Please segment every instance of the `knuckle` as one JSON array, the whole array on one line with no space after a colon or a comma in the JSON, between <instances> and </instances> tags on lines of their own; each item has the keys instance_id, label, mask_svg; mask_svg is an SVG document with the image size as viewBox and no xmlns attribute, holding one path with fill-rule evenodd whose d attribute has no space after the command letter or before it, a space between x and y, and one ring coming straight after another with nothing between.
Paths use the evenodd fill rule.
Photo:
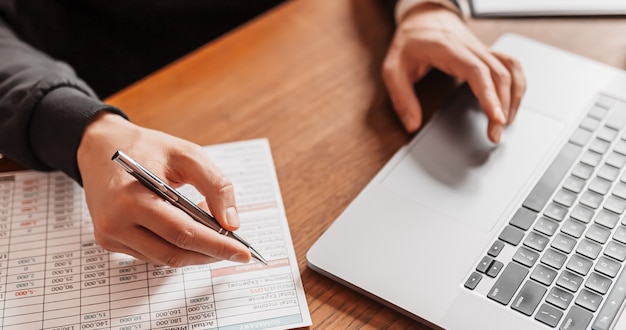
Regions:
<instances>
[{"instance_id":1,"label":"knuckle","mask_svg":"<svg viewBox=\"0 0 626 330\"><path fill-rule=\"evenodd\" d=\"M217 191L219 195L221 195L230 194L234 192L234 187L231 181L224 174L220 174L216 179Z\"/></svg>"},{"instance_id":2,"label":"knuckle","mask_svg":"<svg viewBox=\"0 0 626 330\"><path fill-rule=\"evenodd\" d=\"M196 233L192 230L188 228L184 228L180 230L177 230L173 240L175 245L183 249L189 249L193 247L196 239Z\"/></svg>"},{"instance_id":3,"label":"knuckle","mask_svg":"<svg viewBox=\"0 0 626 330\"><path fill-rule=\"evenodd\" d=\"M506 70L502 68L498 68L493 70L493 75L494 77L497 81L508 85L509 84L511 83L511 77L510 73Z\"/></svg>"},{"instance_id":4,"label":"knuckle","mask_svg":"<svg viewBox=\"0 0 626 330\"><path fill-rule=\"evenodd\" d=\"M222 244L215 244L210 254L213 257L220 258L218 259L223 259L226 255L226 249L224 245Z\"/></svg>"},{"instance_id":5,"label":"knuckle","mask_svg":"<svg viewBox=\"0 0 626 330\"><path fill-rule=\"evenodd\" d=\"M477 62L469 64L467 69L470 73L471 76L480 77L490 76L490 71L485 64L484 64L480 62Z\"/></svg>"}]
</instances>

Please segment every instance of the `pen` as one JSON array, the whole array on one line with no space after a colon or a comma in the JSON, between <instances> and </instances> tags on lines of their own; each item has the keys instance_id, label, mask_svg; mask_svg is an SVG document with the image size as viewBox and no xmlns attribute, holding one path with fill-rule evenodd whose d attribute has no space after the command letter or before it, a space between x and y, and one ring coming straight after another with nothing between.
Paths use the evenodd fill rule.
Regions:
<instances>
[{"instance_id":1,"label":"pen","mask_svg":"<svg viewBox=\"0 0 626 330\"><path fill-rule=\"evenodd\" d=\"M168 185L161 179L124 153L118 150L111 159L123 168L123 169L134 177L145 186L156 194L164 199L171 204L177 207L202 224L214 230L220 234L235 239L244 245L250 250L252 259L267 266L267 261L248 243L243 239L234 233L223 229L215 218L200 208L176 190Z\"/></svg>"}]
</instances>

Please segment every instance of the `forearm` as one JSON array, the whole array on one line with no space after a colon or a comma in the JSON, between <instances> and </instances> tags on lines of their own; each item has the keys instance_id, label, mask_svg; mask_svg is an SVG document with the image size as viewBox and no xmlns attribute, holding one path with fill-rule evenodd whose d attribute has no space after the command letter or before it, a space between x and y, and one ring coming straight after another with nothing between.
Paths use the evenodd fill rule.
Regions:
<instances>
[{"instance_id":1,"label":"forearm","mask_svg":"<svg viewBox=\"0 0 626 330\"><path fill-rule=\"evenodd\" d=\"M86 125L101 111L109 111L124 115L121 111L100 101L87 85L81 80L67 64L54 60L18 39L6 22L0 19L0 91L0 152L10 157L28 167L41 170L62 170L80 183L80 175L76 162L76 152Z\"/></svg>"}]
</instances>

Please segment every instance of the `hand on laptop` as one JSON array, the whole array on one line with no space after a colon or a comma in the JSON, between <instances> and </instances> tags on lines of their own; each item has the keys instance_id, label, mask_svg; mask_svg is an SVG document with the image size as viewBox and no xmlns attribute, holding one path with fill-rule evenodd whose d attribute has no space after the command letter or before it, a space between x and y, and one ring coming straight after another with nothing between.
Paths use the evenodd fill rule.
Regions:
<instances>
[{"instance_id":1,"label":"hand on laptop","mask_svg":"<svg viewBox=\"0 0 626 330\"><path fill-rule=\"evenodd\" d=\"M514 119L526 88L525 78L521 66L517 60L505 54L492 50L483 44L467 27L457 14L441 6L430 4L424 4L410 10L399 22L392 42L383 65L383 78L389 92L394 107L407 131L415 132L422 125L422 109L413 88L413 83L423 77L433 67L446 73L467 81L489 119L488 135L491 141L499 143L503 126L510 124Z\"/></svg>"},{"instance_id":2,"label":"hand on laptop","mask_svg":"<svg viewBox=\"0 0 626 330\"><path fill-rule=\"evenodd\" d=\"M112 155L119 149L135 158L158 176L166 180L174 187L190 182L205 196L213 214L224 228L235 231L239 226L239 219L235 205L235 198L232 184L213 163L199 146L170 135L138 126L115 114L105 113L100 115L88 126L78 149L77 157L85 191L86 199L93 222L96 242L107 250L125 253L152 263L177 267L193 264L202 264L224 259L248 263L251 254L245 246L232 239L218 233L191 219L187 214L163 200L128 174L111 160ZM206 204L200 206L207 210Z\"/></svg>"}]
</instances>

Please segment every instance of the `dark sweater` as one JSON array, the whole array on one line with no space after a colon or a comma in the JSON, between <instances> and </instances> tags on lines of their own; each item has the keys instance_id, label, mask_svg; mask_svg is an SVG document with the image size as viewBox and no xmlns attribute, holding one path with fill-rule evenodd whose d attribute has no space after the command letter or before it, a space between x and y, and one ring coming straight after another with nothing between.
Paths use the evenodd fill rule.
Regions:
<instances>
[{"instance_id":1,"label":"dark sweater","mask_svg":"<svg viewBox=\"0 0 626 330\"><path fill-rule=\"evenodd\" d=\"M110 111L125 116L120 110L103 103L98 96L106 97L273 6L281 0L14 0L0 0L0 152L28 167L40 170L61 170L80 183L81 179L76 160L76 152L85 128L95 115L102 111Z\"/></svg>"}]
</instances>

